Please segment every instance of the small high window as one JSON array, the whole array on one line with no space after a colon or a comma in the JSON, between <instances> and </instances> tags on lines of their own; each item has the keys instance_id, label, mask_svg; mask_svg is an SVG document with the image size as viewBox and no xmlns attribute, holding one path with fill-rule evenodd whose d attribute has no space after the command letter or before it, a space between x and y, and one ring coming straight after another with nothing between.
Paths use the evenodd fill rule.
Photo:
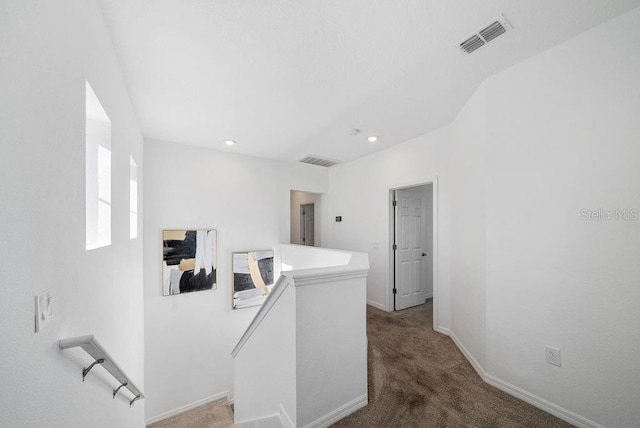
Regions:
<instances>
[{"instance_id":1,"label":"small high window","mask_svg":"<svg viewBox=\"0 0 640 428\"><path fill-rule=\"evenodd\" d=\"M86 249L89 250L106 246L111 244L111 122L91 86L86 81Z\"/></svg>"},{"instance_id":2,"label":"small high window","mask_svg":"<svg viewBox=\"0 0 640 428\"><path fill-rule=\"evenodd\" d=\"M137 238L138 232L138 193L137 170L137 165L135 161L131 155L130 157L130 239L134 239Z\"/></svg>"}]
</instances>

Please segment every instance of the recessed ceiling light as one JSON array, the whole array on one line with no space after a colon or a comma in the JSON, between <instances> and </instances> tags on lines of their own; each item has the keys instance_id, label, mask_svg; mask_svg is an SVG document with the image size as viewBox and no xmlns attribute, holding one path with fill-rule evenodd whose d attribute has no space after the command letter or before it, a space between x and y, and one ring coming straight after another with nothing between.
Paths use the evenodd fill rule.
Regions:
<instances>
[{"instance_id":1,"label":"recessed ceiling light","mask_svg":"<svg viewBox=\"0 0 640 428\"><path fill-rule=\"evenodd\" d=\"M227 139L228 140L224 140L224 143L228 146L232 146L236 144L237 143L233 140Z\"/></svg>"},{"instance_id":2,"label":"recessed ceiling light","mask_svg":"<svg viewBox=\"0 0 640 428\"><path fill-rule=\"evenodd\" d=\"M368 137L368 141L372 143L377 141L378 140L378 136L373 135Z\"/></svg>"}]
</instances>

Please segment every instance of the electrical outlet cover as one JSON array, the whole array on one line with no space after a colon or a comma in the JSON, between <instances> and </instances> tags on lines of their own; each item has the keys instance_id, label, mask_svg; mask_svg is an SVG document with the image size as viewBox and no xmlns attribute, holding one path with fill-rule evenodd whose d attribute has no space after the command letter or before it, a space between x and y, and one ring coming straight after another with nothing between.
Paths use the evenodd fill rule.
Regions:
<instances>
[{"instance_id":1,"label":"electrical outlet cover","mask_svg":"<svg viewBox=\"0 0 640 428\"><path fill-rule=\"evenodd\" d=\"M557 366L561 366L561 352L559 348L552 347L550 346L546 346L545 349L546 362Z\"/></svg>"},{"instance_id":2,"label":"electrical outlet cover","mask_svg":"<svg viewBox=\"0 0 640 428\"><path fill-rule=\"evenodd\" d=\"M48 289L43 292L35 297L35 331L38 332L50 323L53 318L53 289Z\"/></svg>"}]
</instances>

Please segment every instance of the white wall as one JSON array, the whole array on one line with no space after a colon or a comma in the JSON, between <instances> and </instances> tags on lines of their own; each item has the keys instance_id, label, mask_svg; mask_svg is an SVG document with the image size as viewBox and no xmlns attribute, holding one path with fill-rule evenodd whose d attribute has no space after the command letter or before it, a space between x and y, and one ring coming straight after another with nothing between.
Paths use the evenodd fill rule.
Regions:
<instances>
[{"instance_id":1,"label":"white wall","mask_svg":"<svg viewBox=\"0 0 640 428\"><path fill-rule=\"evenodd\" d=\"M295 268L283 273L244 337L234 351L235 425L250 426L269 426L274 418L288 421L285 426L327 426L367 404L367 350L366 327L366 281L369 265L367 255L299 245L281 245L282 264Z\"/></svg>"},{"instance_id":2,"label":"white wall","mask_svg":"<svg viewBox=\"0 0 640 428\"><path fill-rule=\"evenodd\" d=\"M301 205L313 203L314 205L314 237L315 239L314 246L322 246L322 222L324 219L323 215L324 211L322 207L322 195L303 191L291 191L291 195L290 228L290 243L295 244L302 245L301 239L300 208Z\"/></svg>"},{"instance_id":3,"label":"white wall","mask_svg":"<svg viewBox=\"0 0 640 428\"><path fill-rule=\"evenodd\" d=\"M640 8L635 10L485 81L487 139L486 198L487 273L486 308L486 369L491 374L610 428L637 426L640 416L637 400L640 395L640 312L637 305L640 300L640 221L586 221L581 219L581 209L640 209L640 59L637 54L637 44L640 39ZM563 367L559 368L544 363L544 345L561 347Z\"/></svg>"},{"instance_id":4,"label":"white wall","mask_svg":"<svg viewBox=\"0 0 640 428\"><path fill-rule=\"evenodd\" d=\"M0 135L2 151L0 158L0 222L2 229L2 297L0 303L1 346L0 351L0 418L3 426L42 426L141 427L144 423L145 400L140 400L131 409L123 397L112 400L111 390L117 383L99 367L94 369L83 384L80 371L92 360L86 353L60 350L57 342L62 338L93 333L138 386L144 390L143 290L142 285L142 239L129 240L129 154L135 157L142 178L142 139L99 8L95 1L60 2L7 0L0 5ZM85 78L90 82L112 121L112 246L91 251L85 251ZM34 333L34 296L47 288L54 289L54 321L40 333Z\"/></svg>"},{"instance_id":5,"label":"white wall","mask_svg":"<svg viewBox=\"0 0 640 428\"><path fill-rule=\"evenodd\" d=\"M333 168L330 174L331 215L343 215L344 223L332 224L330 235L332 246L369 251L371 263L368 298L383 304L388 267L385 245L380 252L372 248L372 241L384 241L389 226L385 192L396 183L419 181L424 177L439 175L439 309L450 318L441 317L441 326L448 327L483 375L492 383L542 405L579 425L599 424L610 427L636 426L640 413L636 402L640 392L640 312L636 309L640 296L640 220L583 221L581 209L640 209L640 121L640 60L636 54L640 23L640 8L635 10L486 80L449 127L355 162ZM561 347L563 364L560 368L544 363L544 345ZM356 196L360 176L367 178L367 186Z\"/></svg>"},{"instance_id":6,"label":"white wall","mask_svg":"<svg viewBox=\"0 0 640 428\"><path fill-rule=\"evenodd\" d=\"M145 196L145 319L147 356L145 369L147 378L147 420L155 420L183 406L232 393L232 363L231 352L258 308L231 310L232 283L231 255L234 251L278 249L278 243L289 243L290 190L303 188L318 193L327 192L327 169L301 164L287 165L275 162L172 143L148 140L145 144L145 182L148 187ZM218 229L218 290L167 297L161 296L161 230L169 228L201 228L206 227ZM276 251L276 266L279 266L279 255Z\"/></svg>"},{"instance_id":7,"label":"white wall","mask_svg":"<svg viewBox=\"0 0 640 428\"><path fill-rule=\"evenodd\" d=\"M296 345L296 291L291 279L285 279L278 287L287 287L256 330L235 357L234 364L234 422L239 423L260 420L264 425L264 419L270 416L279 415L282 408L291 421L297 421Z\"/></svg>"},{"instance_id":8,"label":"white wall","mask_svg":"<svg viewBox=\"0 0 640 428\"><path fill-rule=\"evenodd\" d=\"M367 283L367 299L372 304L392 310L393 304L388 287L392 272L389 260L390 240L390 205L389 190L425 183L437 177L439 198L438 211L438 275L439 293L437 301L440 327L449 327L449 319L450 235L450 179L448 174L450 130L443 129L344 165L330 168L329 218L342 215L342 223L329 222L329 246L333 248L346 249L368 253L371 267Z\"/></svg>"},{"instance_id":9,"label":"white wall","mask_svg":"<svg viewBox=\"0 0 640 428\"><path fill-rule=\"evenodd\" d=\"M433 286L434 260L433 247L434 237L433 232L434 228L433 197L433 184L424 186L425 214L425 218L423 230L424 236L424 243L427 254L426 259L424 276L426 285L425 292L427 297L433 297Z\"/></svg>"},{"instance_id":10,"label":"white wall","mask_svg":"<svg viewBox=\"0 0 640 428\"><path fill-rule=\"evenodd\" d=\"M296 285L296 307L297 319L296 324L297 360L297 426L323 426L314 421L326 421L341 411L348 414L367 404L367 349L366 326L366 272L361 277L340 280L326 279L321 283L309 285Z\"/></svg>"},{"instance_id":11,"label":"white wall","mask_svg":"<svg viewBox=\"0 0 640 428\"><path fill-rule=\"evenodd\" d=\"M464 107L450 126L452 141L450 148L450 171L452 195L452 226L451 291L451 329L480 365L484 364L485 344L486 236L485 229L486 169L485 164L486 152L485 131L484 88L480 87Z\"/></svg>"}]
</instances>

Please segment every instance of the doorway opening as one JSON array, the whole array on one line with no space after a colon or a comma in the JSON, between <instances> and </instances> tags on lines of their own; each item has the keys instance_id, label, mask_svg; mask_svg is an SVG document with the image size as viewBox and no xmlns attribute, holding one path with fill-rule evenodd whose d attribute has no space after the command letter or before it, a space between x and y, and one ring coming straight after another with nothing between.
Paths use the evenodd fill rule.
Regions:
<instances>
[{"instance_id":1,"label":"doorway opening","mask_svg":"<svg viewBox=\"0 0 640 428\"><path fill-rule=\"evenodd\" d=\"M423 304L428 298L433 298L433 308L434 328L437 328L437 187L437 179L411 184L389 189L390 207L390 239L389 262L390 270L388 292L388 310L399 310Z\"/></svg>"},{"instance_id":2,"label":"doorway opening","mask_svg":"<svg viewBox=\"0 0 640 428\"><path fill-rule=\"evenodd\" d=\"M293 244L309 246L320 246L321 226L320 222L321 204L321 194L302 191L291 190L290 195L290 243Z\"/></svg>"},{"instance_id":3,"label":"doorway opening","mask_svg":"<svg viewBox=\"0 0 640 428\"><path fill-rule=\"evenodd\" d=\"M315 203L308 203L300 206L300 237L301 245L310 246L314 246L315 241L314 237L315 235L314 231L315 227Z\"/></svg>"}]
</instances>

